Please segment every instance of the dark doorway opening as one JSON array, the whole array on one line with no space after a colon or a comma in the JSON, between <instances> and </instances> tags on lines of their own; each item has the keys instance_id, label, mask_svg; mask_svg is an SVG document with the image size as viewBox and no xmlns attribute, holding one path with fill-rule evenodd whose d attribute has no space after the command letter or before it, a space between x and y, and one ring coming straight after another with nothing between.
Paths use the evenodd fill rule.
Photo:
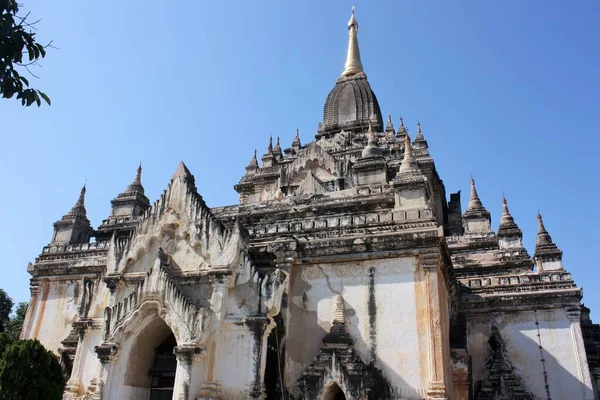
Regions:
<instances>
[{"instance_id":1,"label":"dark doorway opening","mask_svg":"<svg viewBox=\"0 0 600 400\"><path fill-rule=\"evenodd\" d=\"M335 383L329 387L326 391L325 395L323 396L323 400L346 400L346 397L342 389Z\"/></svg>"},{"instance_id":2,"label":"dark doorway opening","mask_svg":"<svg viewBox=\"0 0 600 400\"><path fill-rule=\"evenodd\" d=\"M171 400L173 396L175 377L177 365L176 357L173 352L174 348L177 344L174 336L172 333L166 340L155 349L154 363L151 373L151 383L150 400Z\"/></svg>"},{"instance_id":3,"label":"dark doorway opening","mask_svg":"<svg viewBox=\"0 0 600 400\"><path fill-rule=\"evenodd\" d=\"M265 375L264 380L266 396L266 400L279 400L284 398L285 389L281 387L282 381L282 374L284 369L285 349L284 343L285 339L285 330L281 314L274 317L274 321L277 325L271 331L267 340L266 363Z\"/></svg>"},{"instance_id":4,"label":"dark doorway opening","mask_svg":"<svg viewBox=\"0 0 600 400\"><path fill-rule=\"evenodd\" d=\"M341 391L337 393L334 399L335 400L346 400L346 398L343 392Z\"/></svg>"}]
</instances>

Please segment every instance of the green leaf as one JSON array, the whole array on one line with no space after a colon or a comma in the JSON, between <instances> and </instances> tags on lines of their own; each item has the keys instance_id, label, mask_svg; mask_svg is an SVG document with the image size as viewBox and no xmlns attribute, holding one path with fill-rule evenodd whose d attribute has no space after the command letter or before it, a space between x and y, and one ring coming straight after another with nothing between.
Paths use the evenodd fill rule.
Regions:
<instances>
[{"instance_id":1,"label":"green leaf","mask_svg":"<svg viewBox=\"0 0 600 400\"><path fill-rule=\"evenodd\" d=\"M40 91L38 91L41 97L45 100L48 105L51 105L51 101L49 97L44 93Z\"/></svg>"},{"instance_id":2,"label":"green leaf","mask_svg":"<svg viewBox=\"0 0 600 400\"><path fill-rule=\"evenodd\" d=\"M19 79L27 86L29 86L29 82L28 81L25 77L19 76Z\"/></svg>"},{"instance_id":3,"label":"green leaf","mask_svg":"<svg viewBox=\"0 0 600 400\"><path fill-rule=\"evenodd\" d=\"M38 48L41 54L42 58L44 58L46 54L46 52L42 44L37 43L36 45Z\"/></svg>"}]
</instances>

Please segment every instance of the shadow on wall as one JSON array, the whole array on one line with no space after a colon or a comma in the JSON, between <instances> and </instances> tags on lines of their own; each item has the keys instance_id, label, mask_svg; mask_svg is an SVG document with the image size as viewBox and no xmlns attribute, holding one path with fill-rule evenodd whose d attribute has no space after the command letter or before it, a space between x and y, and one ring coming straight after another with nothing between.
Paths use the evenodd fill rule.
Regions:
<instances>
[{"instance_id":1,"label":"shadow on wall","mask_svg":"<svg viewBox=\"0 0 600 400\"><path fill-rule=\"evenodd\" d=\"M322 341L330 332L318 310L323 306L318 304L325 300L331 300L338 294L354 297L352 303L362 308L358 311L348 302L344 301L346 327L354 342L352 346L365 367L365 376L376 378L375 391L382 389L382 393L368 398L379 399L393 398L416 399L423 398L425 390L415 390L411 384L396 372L400 367L404 370L419 370L419 361L403 354L415 353L414 343L409 340L403 341L402 335L406 328L402 326L401 310L406 304L399 306L402 286L418 284L421 280L412 273L386 274L382 276L368 273L370 268L361 267L359 274L348 277L344 275L353 267L349 265L340 279L333 272L326 277L314 276L314 280L302 278L300 268L292 272L292 289L288 305L291 317L289 323L286 352L289 370L284 372L285 386L289 389L297 387L299 378L322 352L323 345ZM389 365L381 359L381 351L388 355L388 349L392 350L398 355L399 365ZM416 324L417 307L412 299L414 309L410 313L411 322L405 322L407 326ZM395 337L384 337L380 324L384 323L390 328L386 335ZM419 342L418 329L414 328L410 333L415 341ZM316 269L315 274L325 274L324 269L319 266L305 266ZM357 302L355 293L364 289L364 298ZM400 315L397 321L392 322L388 320L390 314ZM422 376L421 381L427 386L428 376ZM336 382L342 390L346 390L342 382ZM410 293L419 294L416 290L411 289ZM323 387L331 383L323 382ZM315 286L316 281L323 285ZM268 370L275 367L267 366Z\"/></svg>"},{"instance_id":2,"label":"shadow on wall","mask_svg":"<svg viewBox=\"0 0 600 400\"><path fill-rule=\"evenodd\" d=\"M572 337L571 324L568 320L559 320L542 327L531 322L534 328L528 327L524 329L505 327L501 330L491 324L491 333L487 345L487 357L485 361L485 378L473 383L475 400L493 399L498 395L521 399L594 399L592 390L585 385L583 378L575 376L572 371L578 371L580 359Z\"/></svg>"}]
</instances>

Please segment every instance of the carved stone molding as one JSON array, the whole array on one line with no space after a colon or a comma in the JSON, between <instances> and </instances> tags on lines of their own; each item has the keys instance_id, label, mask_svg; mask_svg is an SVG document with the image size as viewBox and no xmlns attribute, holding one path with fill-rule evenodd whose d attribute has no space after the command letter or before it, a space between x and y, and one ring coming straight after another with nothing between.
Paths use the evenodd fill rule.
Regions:
<instances>
[{"instance_id":1,"label":"carved stone molding","mask_svg":"<svg viewBox=\"0 0 600 400\"><path fill-rule=\"evenodd\" d=\"M184 344L176 346L173 351L177 358L177 361L183 364L187 365L191 364L195 356L200 354L203 350L195 344L191 343L184 343Z\"/></svg>"},{"instance_id":2,"label":"carved stone molding","mask_svg":"<svg viewBox=\"0 0 600 400\"><path fill-rule=\"evenodd\" d=\"M94 348L101 363L106 365L113 361L115 361L118 355L119 351L119 346L114 343L104 343Z\"/></svg>"},{"instance_id":3,"label":"carved stone molding","mask_svg":"<svg viewBox=\"0 0 600 400\"><path fill-rule=\"evenodd\" d=\"M203 384L198 397L198 400L220 400L221 387L220 383L213 381L205 381Z\"/></svg>"},{"instance_id":4,"label":"carved stone molding","mask_svg":"<svg viewBox=\"0 0 600 400\"><path fill-rule=\"evenodd\" d=\"M430 382L428 386L427 393L427 398L430 399L447 399L447 395L446 388L443 382Z\"/></svg>"}]
</instances>

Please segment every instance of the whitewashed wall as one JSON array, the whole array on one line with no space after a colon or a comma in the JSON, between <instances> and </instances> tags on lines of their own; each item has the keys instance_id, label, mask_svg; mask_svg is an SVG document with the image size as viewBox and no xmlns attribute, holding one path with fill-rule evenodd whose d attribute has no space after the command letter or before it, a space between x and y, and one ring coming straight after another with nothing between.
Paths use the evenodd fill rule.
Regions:
<instances>
[{"instance_id":1,"label":"whitewashed wall","mask_svg":"<svg viewBox=\"0 0 600 400\"><path fill-rule=\"evenodd\" d=\"M381 369L397 394L406 398L421 397L428 385L428 356L426 308L427 304L424 288L422 268L418 267L416 257L310 265L294 268L292 273L285 375L286 385L294 387L302 372L313 360L320 348L322 339L331 327L334 295L341 294L345 303L346 322L350 333L354 340L357 353L366 365L372 361L370 350L374 343L369 331L369 307L370 285L369 268L374 268L375 273L374 282L376 349L375 366Z\"/></svg>"},{"instance_id":2,"label":"whitewashed wall","mask_svg":"<svg viewBox=\"0 0 600 400\"><path fill-rule=\"evenodd\" d=\"M510 360L520 375L528 391L540 398L547 398L543 371L545 367L551 399L594 399L585 353L578 349L578 340L583 346L579 322L570 322L564 309L505 313L470 319L468 325L468 350L472 359L473 381L485 379L485 360L488 354L488 344L492 323L496 325L505 343ZM540 354L540 343L543 348Z\"/></svg>"}]
</instances>

